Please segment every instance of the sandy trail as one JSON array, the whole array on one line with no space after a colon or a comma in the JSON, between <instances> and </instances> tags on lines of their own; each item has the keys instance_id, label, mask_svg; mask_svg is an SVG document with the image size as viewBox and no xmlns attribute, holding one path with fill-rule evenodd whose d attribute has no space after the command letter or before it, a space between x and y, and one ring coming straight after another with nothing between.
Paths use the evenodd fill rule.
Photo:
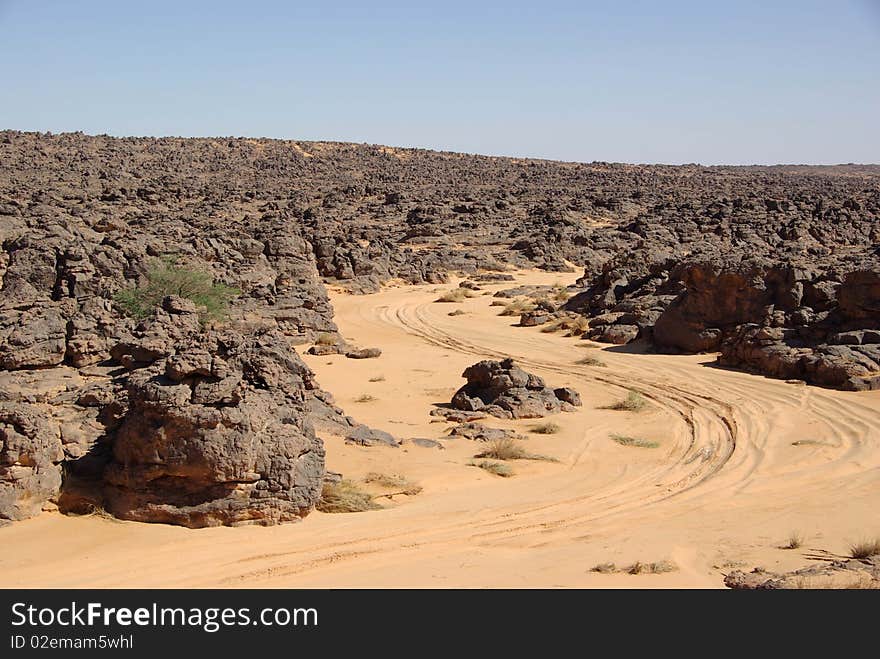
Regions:
<instances>
[{"instance_id":1,"label":"sandy trail","mask_svg":"<svg viewBox=\"0 0 880 659\"><path fill-rule=\"evenodd\" d=\"M571 385L582 393L584 408L552 418L563 427L556 435L528 435L529 450L558 458L558 462L516 461L514 478L501 479L466 464L480 446L465 439L448 440L446 450L425 449L406 442L401 449L349 447L336 437L327 437L328 467L356 480L371 471L404 474L425 487L421 495L383 500L386 510L346 515L312 514L303 523L270 528L190 529L48 514L0 530L0 586L386 587L720 587L723 573L738 566L784 569L805 565L814 550L844 552L849 542L880 533L880 393L847 393L795 385L714 367L710 356L661 356L618 348L584 349L576 339L514 326L516 318L498 316L490 296L478 296L456 305L433 302L447 285L390 288L371 296L333 295L336 319L345 336L359 345L383 348L381 359L356 361L338 357L306 357L321 383L357 419L401 437L445 438L446 424L430 422L431 404L447 401L461 383L461 370L478 359L511 356L555 386ZM599 563L627 564L672 560L680 569L666 574L600 574L589 570ZM639 390L652 404L641 414L602 409L625 396L629 388ZM622 447L609 438L611 432L655 440L659 449ZM520 283L556 283L559 274L517 272ZM779 549L793 530L807 538L803 550ZM527 432L535 421L493 421L489 424ZM574 363L587 354L599 357L607 366L584 366ZM364 392L376 397L372 403L354 402ZM489 292L509 285L486 286Z\"/></svg>"}]
</instances>

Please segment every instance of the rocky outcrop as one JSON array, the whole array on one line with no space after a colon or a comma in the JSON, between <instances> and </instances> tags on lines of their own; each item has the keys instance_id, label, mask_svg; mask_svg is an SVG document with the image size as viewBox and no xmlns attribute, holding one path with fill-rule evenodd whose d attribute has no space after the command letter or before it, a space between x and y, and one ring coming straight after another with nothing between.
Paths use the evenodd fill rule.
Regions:
<instances>
[{"instance_id":1,"label":"rocky outcrop","mask_svg":"<svg viewBox=\"0 0 880 659\"><path fill-rule=\"evenodd\" d=\"M135 330L129 340L117 344L111 352L129 373L126 379L129 406L116 433L110 461L105 468L104 507L115 516L130 520L173 523L191 527L256 523L271 524L303 518L310 511L319 497L324 470L324 449L307 417L307 390L313 387L312 374L277 329L246 336L232 329L202 331L194 305L178 298L166 298L162 309Z\"/></svg>"},{"instance_id":2,"label":"rocky outcrop","mask_svg":"<svg viewBox=\"0 0 880 659\"><path fill-rule=\"evenodd\" d=\"M53 424L47 414L34 405L0 403L0 520L21 520L38 514L49 501L56 498L60 490L62 478L60 464L64 457L61 438L57 424Z\"/></svg>"},{"instance_id":3,"label":"rocky outcrop","mask_svg":"<svg viewBox=\"0 0 880 659\"><path fill-rule=\"evenodd\" d=\"M723 364L849 389L876 387L877 280L880 237L880 168L868 166L762 168L555 163L349 144L237 139L119 138L0 131L0 402L11 407L0 469L0 517L15 518L55 504L72 511L102 504L106 475L116 474L107 502L122 515L191 524L279 520L300 515L308 496L284 475L301 443L310 443L309 424L358 442L396 445L397 439L360 426L304 373L290 375L302 380L302 395L282 393L270 408L263 383L249 379L276 349L249 340L309 344L326 334L334 345L315 349L342 355L353 350L339 338L324 282L359 293L374 291L387 282L442 283L451 271L469 274L473 282L509 280L508 267L566 271L572 263L585 268L579 292L560 310L555 302L522 319L524 326L581 314L591 317L587 337L616 343L653 338L659 321L662 350L721 349ZM224 326L206 326L200 339L184 327L185 308L166 309L143 328L122 313L113 297L143 281L155 260L166 257L238 291ZM163 416L180 420L172 444L186 446L184 426L217 458L194 452L191 484L177 456L150 479L148 466L165 458L138 454L131 439L115 444L143 422L146 431ZM572 403L527 383L496 403L465 394L461 404L505 415L545 413ZM253 445L240 464L221 457L239 438L258 430L251 419L264 412L277 423L283 459L254 481L273 446ZM752 274L736 266L746 256L764 263ZM508 291L509 296L547 294L552 286ZM227 376L211 370L207 357L225 362ZM298 366L296 355L283 354L279 363ZM150 434L158 451L172 448ZM60 494L54 474L64 474ZM193 393L185 405L183 385ZM372 349L351 357L373 357Z\"/></svg>"},{"instance_id":4,"label":"rocky outcrop","mask_svg":"<svg viewBox=\"0 0 880 659\"><path fill-rule=\"evenodd\" d=\"M803 281L809 275L792 267L748 261L730 265L713 261L683 264L671 275L683 284L684 290L656 320L653 330L654 343L660 347L689 352L709 352L718 350L725 335L739 325L745 323L771 324L773 314L792 312L800 307L804 292Z\"/></svg>"},{"instance_id":5,"label":"rocky outcrop","mask_svg":"<svg viewBox=\"0 0 880 659\"><path fill-rule=\"evenodd\" d=\"M842 282L804 281L805 301L814 306L800 306L792 313L774 314L766 322L743 324L728 335L722 345L718 363L785 379L799 379L813 384L847 390L880 389L880 304L880 272L857 270L842 276ZM816 290L823 294L817 300Z\"/></svg>"},{"instance_id":6,"label":"rocky outcrop","mask_svg":"<svg viewBox=\"0 0 880 659\"><path fill-rule=\"evenodd\" d=\"M451 404L454 409L469 411L481 411L500 418L536 418L562 411L572 411L575 405L580 405L580 398L572 389L563 388L554 390L546 386L544 380L536 375L528 373L514 364L510 358L500 361L484 360L466 368L462 375L468 382L454 394Z\"/></svg>"}]
</instances>

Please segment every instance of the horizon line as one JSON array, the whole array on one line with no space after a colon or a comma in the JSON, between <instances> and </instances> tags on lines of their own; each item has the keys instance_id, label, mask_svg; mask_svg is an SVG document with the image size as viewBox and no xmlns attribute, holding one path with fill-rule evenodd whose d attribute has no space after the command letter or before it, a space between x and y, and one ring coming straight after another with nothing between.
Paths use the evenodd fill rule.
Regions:
<instances>
[{"instance_id":1,"label":"horizon line","mask_svg":"<svg viewBox=\"0 0 880 659\"><path fill-rule=\"evenodd\" d=\"M64 130L60 131L7 128L0 128L0 133L17 133L52 137L71 135L79 135L96 138L127 139L157 139L204 140L218 139L233 140L256 140L282 142L349 145L401 149L441 154L487 158L500 158L510 160L523 160L575 165L593 165L597 164L616 165L670 167L702 167L707 168L742 167L880 167L880 162L845 162L829 163L825 162L799 163L790 162L762 163L735 163L719 162L710 164L693 161L676 163L670 162L634 162L607 160L567 160L538 156L502 154L491 154L421 146L396 145L365 141L361 142L332 139L305 139L248 135L196 135L144 134L140 135L104 133L91 133L81 130Z\"/></svg>"}]
</instances>

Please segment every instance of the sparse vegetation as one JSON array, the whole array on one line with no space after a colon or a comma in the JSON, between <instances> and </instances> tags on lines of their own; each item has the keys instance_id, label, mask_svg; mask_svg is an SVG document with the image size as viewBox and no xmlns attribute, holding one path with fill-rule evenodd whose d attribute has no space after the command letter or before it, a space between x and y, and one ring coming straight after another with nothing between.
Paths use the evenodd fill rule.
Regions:
<instances>
[{"instance_id":1,"label":"sparse vegetation","mask_svg":"<svg viewBox=\"0 0 880 659\"><path fill-rule=\"evenodd\" d=\"M850 550L851 557L855 559L863 559L880 554L880 537L876 538L868 539L857 542L851 545Z\"/></svg>"},{"instance_id":2,"label":"sparse vegetation","mask_svg":"<svg viewBox=\"0 0 880 659\"><path fill-rule=\"evenodd\" d=\"M460 309L455 309L457 310L452 311L447 314L449 316L457 316L464 315L467 313L466 312Z\"/></svg>"},{"instance_id":3,"label":"sparse vegetation","mask_svg":"<svg viewBox=\"0 0 880 659\"><path fill-rule=\"evenodd\" d=\"M362 394L353 400L357 403L367 403L376 401L377 399L373 396L369 394Z\"/></svg>"},{"instance_id":4,"label":"sparse vegetation","mask_svg":"<svg viewBox=\"0 0 880 659\"><path fill-rule=\"evenodd\" d=\"M567 301L571 296L567 289L561 284L555 284L552 290L551 296L553 300L559 303L563 303Z\"/></svg>"},{"instance_id":5,"label":"sparse vegetation","mask_svg":"<svg viewBox=\"0 0 880 659\"><path fill-rule=\"evenodd\" d=\"M625 572L632 575L643 574L658 574L676 571L680 568L674 563L667 560L661 560L661 561L645 563L637 561L629 566L623 568L619 568L612 562L601 563L591 568L591 571L605 574Z\"/></svg>"},{"instance_id":6,"label":"sparse vegetation","mask_svg":"<svg viewBox=\"0 0 880 659\"><path fill-rule=\"evenodd\" d=\"M469 289L463 288L456 288L441 294L435 302L450 303L458 303L464 301L465 299L473 297L473 293Z\"/></svg>"},{"instance_id":7,"label":"sparse vegetation","mask_svg":"<svg viewBox=\"0 0 880 659\"><path fill-rule=\"evenodd\" d=\"M783 545L782 549L796 549L800 548L803 544L804 540L803 536L800 532L796 531L792 531L789 535L787 540L785 544Z\"/></svg>"},{"instance_id":8,"label":"sparse vegetation","mask_svg":"<svg viewBox=\"0 0 880 659\"><path fill-rule=\"evenodd\" d=\"M503 438L495 440L489 442L486 449L474 456L476 458L488 458L507 461L510 460L532 460L555 461L555 458L530 453L525 450L522 445L509 438Z\"/></svg>"},{"instance_id":9,"label":"sparse vegetation","mask_svg":"<svg viewBox=\"0 0 880 659\"><path fill-rule=\"evenodd\" d=\"M314 342L316 346L317 345L327 346L336 345L337 341L337 337L335 334L327 332L320 332L316 337Z\"/></svg>"},{"instance_id":10,"label":"sparse vegetation","mask_svg":"<svg viewBox=\"0 0 880 659\"><path fill-rule=\"evenodd\" d=\"M672 562L667 560L657 561L659 562L644 563L637 561L623 570L631 575L642 574L658 574L678 571L678 566Z\"/></svg>"},{"instance_id":11,"label":"sparse vegetation","mask_svg":"<svg viewBox=\"0 0 880 659\"><path fill-rule=\"evenodd\" d=\"M615 433L610 435L611 439L620 445L644 448L655 448L659 447L659 442L648 440L641 438L636 438Z\"/></svg>"},{"instance_id":12,"label":"sparse vegetation","mask_svg":"<svg viewBox=\"0 0 880 659\"><path fill-rule=\"evenodd\" d=\"M492 462L488 460L482 460L478 462L474 461L470 462L468 465L478 467L495 475L502 477L511 477L514 473L512 469L506 464L498 462Z\"/></svg>"},{"instance_id":13,"label":"sparse vegetation","mask_svg":"<svg viewBox=\"0 0 880 659\"><path fill-rule=\"evenodd\" d=\"M630 390L626 398L612 405L608 406L608 409L622 411L638 412L644 410L647 404L646 400L642 394L634 390Z\"/></svg>"},{"instance_id":14,"label":"sparse vegetation","mask_svg":"<svg viewBox=\"0 0 880 659\"><path fill-rule=\"evenodd\" d=\"M375 503L372 496L358 487L354 482L343 480L338 483L325 483L322 490L322 495L316 506L317 510L328 513L339 513L360 512L381 509L379 505Z\"/></svg>"},{"instance_id":15,"label":"sparse vegetation","mask_svg":"<svg viewBox=\"0 0 880 659\"><path fill-rule=\"evenodd\" d=\"M517 316L529 311L533 311L537 308L535 304L528 300L518 299L510 302L504 305L504 308L499 315L504 316Z\"/></svg>"},{"instance_id":16,"label":"sparse vegetation","mask_svg":"<svg viewBox=\"0 0 880 659\"><path fill-rule=\"evenodd\" d=\"M605 562L607 563L602 563L595 566L591 569L592 572L603 573L603 574L614 573L618 571L616 565L612 562Z\"/></svg>"},{"instance_id":17,"label":"sparse vegetation","mask_svg":"<svg viewBox=\"0 0 880 659\"><path fill-rule=\"evenodd\" d=\"M554 422L546 422L530 427L530 432L537 434L555 434L559 432L561 428L559 425Z\"/></svg>"},{"instance_id":18,"label":"sparse vegetation","mask_svg":"<svg viewBox=\"0 0 880 659\"><path fill-rule=\"evenodd\" d=\"M239 290L221 283L215 283L212 275L208 272L186 268L177 264L173 258L168 257L156 260L149 268L143 281L134 287L118 291L114 296L114 300L124 314L137 319L149 317L166 296L175 295L192 301L200 310L200 314L203 320L216 320L224 318L227 314L229 302L240 294Z\"/></svg>"},{"instance_id":19,"label":"sparse vegetation","mask_svg":"<svg viewBox=\"0 0 880 659\"><path fill-rule=\"evenodd\" d=\"M508 438L503 438L489 442L487 448L475 456L478 458L490 458L498 460L507 460L524 459L527 453L521 445Z\"/></svg>"},{"instance_id":20,"label":"sparse vegetation","mask_svg":"<svg viewBox=\"0 0 880 659\"><path fill-rule=\"evenodd\" d=\"M381 382L385 381L385 376L384 375L380 375L376 376L370 377L368 381L372 383Z\"/></svg>"},{"instance_id":21,"label":"sparse vegetation","mask_svg":"<svg viewBox=\"0 0 880 659\"><path fill-rule=\"evenodd\" d=\"M601 360L594 357L589 356L580 359L575 362L576 364L581 365L600 367L604 367L608 365Z\"/></svg>"},{"instance_id":22,"label":"sparse vegetation","mask_svg":"<svg viewBox=\"0 0 880 659\"><path fill-rule=\"evenodd\" d=\"M874 579L869 574L861 573L842 581L831 576L819 577L815 577L799 576L792 581L790 587L792 589L829 590L875 590L880 589L880 580Z\"/></svg>"},{"instance_id":23,"label":"sparse vegetation","mask_svg":"<svg viewBox=\"0 0 880 659\"><path fill-rule=\"evenodd\" d=\"M416 495L422 491L422 487L404 476L397 474L386 474L375 472L369 472L364 479L365 483L373 484L384 488L399 490L395 494Z\"/></svg>"}]
</instances>

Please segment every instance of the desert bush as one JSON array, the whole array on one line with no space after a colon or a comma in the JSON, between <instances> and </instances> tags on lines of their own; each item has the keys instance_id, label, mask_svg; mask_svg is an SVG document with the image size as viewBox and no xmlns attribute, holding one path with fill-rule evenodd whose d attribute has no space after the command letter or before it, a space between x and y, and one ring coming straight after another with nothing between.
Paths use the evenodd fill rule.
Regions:
<instances>
[{"instance_id":1,"label":"desert bush","mask_svg":"<svg viewBox=\"0 0 880 659\"><path fill-rule=\"evenodd\" d=\"M537 434L554 434L559 432L561 428L559 425L553 422L545 422L534 426L530 428L530 432Z\"/></svg>"},{"instance_id":2,"label":"desert bush","mask_svg":"<svg viewBox=\"0 0 880 659\"><path fill-rule=\"evenodd\" d=\"M653 441L640 438L636 438L618 434L611 434L611 439L620 445L644 448L655 448L659 447L659 443Z\"/></svg>"},{"instance_id":3,"label":"desert bush","mask_svg":"<svg viewBox=\"0 0 880 659\"><path fill-rule=\"evenodd\" d=\"M219 283L215 283L210 273L177 265L173 259L165 258L156 261L149 267L143 281L135 287L120 290L114 296L114 301L125 315L138 319L149 317L166 296L174 295L190 300L202 309L202 319L220 319L226 316L229 302L240 294L239 290Z\"/></svg>"},{"instance_id":4,"label":"desert bush","mask_svg":"<svg viewBox=\"0 0 880 659\"><path fill-rule=\"evenodd\" d=\"M576 364L581 365L600 367L604 367L608 365L601 360L594 357L589 356L580 359L575 362Z\"/></svg>"},{"instance_id":5,"label":"desert bush","mask_svg":"<svg viewBox=\"0 0 880 659\"><path fill-rule=\"evenodd\" d=\"M385 381L385 376L383 375L380 375L376 376L370 377L368 381L372 383Z\"/></svg>"},{"instance_id":6,"label":"desert bush","mask_svg":"<svg viewBox=\"0 0 880 659\"><path fill-rule=\"evenodd\" d=\"M378 399L373 396L369 394L362 394L353 400L357 403L364 403L373 402Z\"/></svg>"},{"instance_id":7,"label":"desert bush","mask_svg":"<svg viewBox=\"0 0 880 659\"><path fill-rule=\"evenodd\" d=\"M381 509L379 505L374 502L372 495L362 490L353 482L346 480L336 483L324 483L321 497L315 508L321 512L334 513L360 512Z\"/></svg>"}]
</instances>

